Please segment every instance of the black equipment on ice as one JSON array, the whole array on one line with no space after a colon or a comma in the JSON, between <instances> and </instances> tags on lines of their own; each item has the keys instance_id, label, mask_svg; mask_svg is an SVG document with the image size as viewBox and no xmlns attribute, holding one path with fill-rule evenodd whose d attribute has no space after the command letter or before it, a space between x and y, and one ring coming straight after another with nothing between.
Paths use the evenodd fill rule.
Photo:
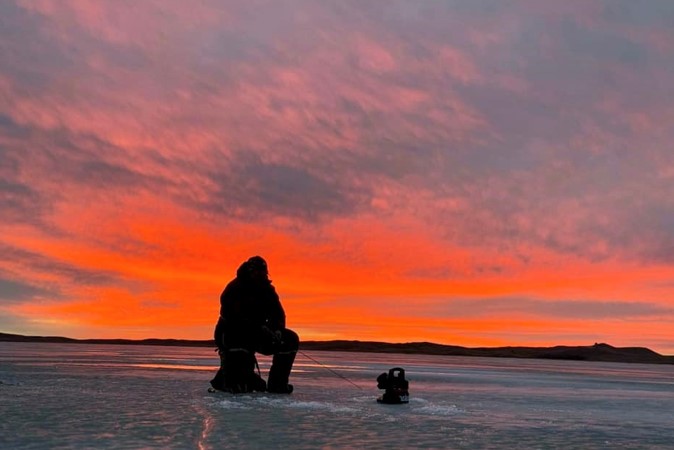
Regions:
<instances>
[{"instance_id":1,"label":"black equipment on ice","mask_svg":"<svg viewBox=\"0 0 674 450\"><path fill-rule=\"evenodd\" d=\"M389 370L388 374L385 372L378 376L377 381L377 387L380 389L385 389L385 393L377 399L377 402L388 404L400 404L409 402L409 393L408 388L409 384L405 377L405 371L401 368L397 367Z\"/></svg>"}]
</instances>

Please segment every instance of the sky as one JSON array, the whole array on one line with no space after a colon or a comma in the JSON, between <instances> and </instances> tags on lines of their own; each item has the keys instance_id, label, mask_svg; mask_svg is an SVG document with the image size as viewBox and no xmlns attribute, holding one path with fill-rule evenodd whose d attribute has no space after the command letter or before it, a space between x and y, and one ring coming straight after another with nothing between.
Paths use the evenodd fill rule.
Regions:
<instances>
[{"instance_id":1,"label":"sky","mask_svg":"<svg viewBox=\"0 0 674 450\"><path fill-rule=\"evenodd\" d=\"M210 338L219 311L219 294L248 256L263 255L292 327L305 340L351 339L396 342L427 341L473 347L611 344L617 346L645 346L664 354L674 354L674 32L674 3L669 0L498 1L294 0L282 1L159 0L127 1L8 0L0 3L0 332L92 338Z\"/></svg>"}]
</instances>

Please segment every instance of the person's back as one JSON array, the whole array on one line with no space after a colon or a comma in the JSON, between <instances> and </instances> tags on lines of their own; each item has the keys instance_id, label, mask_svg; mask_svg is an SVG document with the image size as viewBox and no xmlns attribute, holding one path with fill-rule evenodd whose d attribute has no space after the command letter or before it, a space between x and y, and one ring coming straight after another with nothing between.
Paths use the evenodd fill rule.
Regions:
<instances>
[{"instance_id":1,"label":"person's back","mask_svg":"<svg viewBox=\"0 0 674 450\"><path fill-rule=\"evenodd\" d=\"M226 334L231 343L250 344L251 334L255 334L263 325L276 331L285 328L285 314L276 291L268 277L266 264L261 257L253 257L239 267L236 278L229 283L220 296L220 316L226 323ZM247 341L242 343L241 340Z\"/></svg>"},{"instance_id":2,"label":"person's back","mask_svg":"<svg viewBox=\"0 0 674 450\"><path fill-rule=\"evenodd\" d=\"M214 388L236 392L252 390L265 390L284 393L292 392L292 385L287 384L299 343L298 335L285 327L285 313L275 290L268 277L267 265L264 259L256 255L242 264L237 271L237 277L226 286L220 297L220 316L214 335L221 358L221 368L211 382ZM268 386L263 386L264 382L253 370L256 364L255 351L267 355L274 355L270 372Z\"/></svg>"}]
</instances>

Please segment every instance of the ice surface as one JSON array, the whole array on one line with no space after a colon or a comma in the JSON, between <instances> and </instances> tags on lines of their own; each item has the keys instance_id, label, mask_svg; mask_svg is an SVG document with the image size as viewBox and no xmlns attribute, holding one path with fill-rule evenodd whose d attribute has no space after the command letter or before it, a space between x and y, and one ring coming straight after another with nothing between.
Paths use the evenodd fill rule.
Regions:
<instances>
[{"instance_id":1,"label":"ice surface","mask_svg":"<svg viewBox=\"0 0 674 450\"><path fill-rule=\"evenodd\" d=\"M672 448L674 441L674 366L356 353L313 352L298 356L291 382L296 386L293 395L207 393L208 382L218 366L217 356L211 349L199 348L65 344L0 343L0 449L57 448L452 448ZM376 376L395 366L404 367L410 383L410 403L403 405L377 404ZM270 358L259 358L263 376L269 368ZM328 366L356 385L343 380L312 359Z\"/></svg>"}]
</instances>

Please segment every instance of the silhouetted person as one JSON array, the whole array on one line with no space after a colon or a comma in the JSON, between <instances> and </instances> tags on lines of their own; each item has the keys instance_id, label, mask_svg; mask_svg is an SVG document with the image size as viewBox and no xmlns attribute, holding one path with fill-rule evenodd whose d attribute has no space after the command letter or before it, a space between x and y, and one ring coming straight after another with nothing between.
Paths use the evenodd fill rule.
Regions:
<instances>
[{"instance_id":1,"label":"silhouetted person","mask_svg":"<svg viewBox=\"0 0 674 450\"><path fill-rule=\"evenodd\" d=\"M220 297L220 317L216 326L214 336L219 351L221 366L211 384L216 389L235 392L265 391L279 393L292 393L293 387L288 382L293 363L299 346L299 336L285 327L285 313L278 296L268 276L268 269L265 260L257 255L247 260L238 268L236 278L227 285ZM273 356L267 384L256 372L257 361L255 357L256 352Z\"/></svg>"}]
</instances>

